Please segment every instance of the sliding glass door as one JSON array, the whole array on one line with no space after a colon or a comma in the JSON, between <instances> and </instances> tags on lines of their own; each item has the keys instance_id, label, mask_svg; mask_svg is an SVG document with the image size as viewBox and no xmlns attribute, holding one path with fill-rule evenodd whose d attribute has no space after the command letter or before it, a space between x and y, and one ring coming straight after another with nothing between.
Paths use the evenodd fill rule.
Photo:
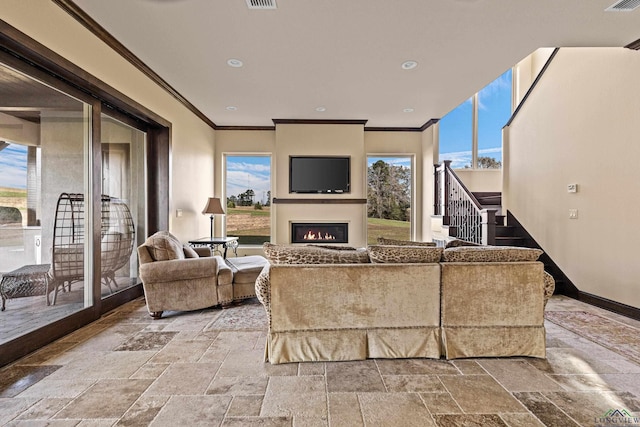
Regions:
<instances>
[{"instance_id":1,"label":"sliding glass door","mask_svg":"<svg viewBox=\"0 0 640 427\"><path fill-rule=\"evenodd\" d=\"M0 344L62 318L92 305L92 263L84 261L90 257L91 239L91 223L86 202L90 180L89 164L92 106L5 65L0 63L0 291L3 309L0 313Z\"/></svg>"}]
</instances>

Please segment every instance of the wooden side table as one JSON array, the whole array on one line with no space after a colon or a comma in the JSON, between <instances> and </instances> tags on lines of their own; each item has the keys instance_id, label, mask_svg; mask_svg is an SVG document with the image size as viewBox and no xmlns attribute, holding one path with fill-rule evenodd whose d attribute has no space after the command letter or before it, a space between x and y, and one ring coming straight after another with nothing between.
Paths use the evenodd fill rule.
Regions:
<instances>
[{"instance_id":1,"label":"wooden side table","mask_svg":"<svg viewBox=\"0 0 640 427\"><path fill-rule=\"evenodd\" d=\"M209 246L213 251L221 253L225 260L227 256L227 252L228 248L231 248L237 257L238 237L236 236L231 236L229 237L206 237L198 239L187 241L192 246ZM219 251L219 247L223 247L223 251Z\"/></svg>"}]
</instances>

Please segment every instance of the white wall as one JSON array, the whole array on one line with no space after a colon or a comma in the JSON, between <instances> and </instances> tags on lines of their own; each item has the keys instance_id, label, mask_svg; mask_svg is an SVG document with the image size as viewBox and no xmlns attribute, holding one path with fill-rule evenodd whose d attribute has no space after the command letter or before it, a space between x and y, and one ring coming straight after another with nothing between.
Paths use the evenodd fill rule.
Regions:
<instances>
[{"instance_id":1,"label":"white wall","mask_svg":"<svg viewBox=\"0 0 640 427\"><path fill-rule=\"evenodd\" d=\"M83 69L167 120L171 123L171 153L170 230L183 240L207 235L209 231L209 219L199 213L207 198L213 194L214 176L214 130L196 116L169 94L135 68L52 2L48 0L2 0L2 19ZM177 219L175 212L177 208L183 209L183 216Z\"/></svg>"},{"instance_id":2,"label":"white wall","mask_svg":"<svg viewBox=\"0 0 640 427\"><path fill-rule=\"evenodd\" d=\"M516 107L522 100L553 52L555 48L540 48L535 51L519 62L514 67L513 77L514 83L514 92L513 96Z\"/></svg>"},{"instance_id":3,"label":"white wall","mask_svg":"<svg viewBox=\"0 0 640 427\"><path fill-rule=\"evenodd\" d=\"M498 192L502 191L502 169L456 169L455 172L465 185L470 192Z\"/></svg>"},{"instance_id":4,"label":"white wall","mask_svg":"<svg viewBox=\"0 0 640 427\"><path fill-rule=\"evenodd\" d=\"M434 126L423 132L368 132L359 125L313 124L278 124L278 131L225 130L216 132L216 148L215 153L216 177L215 195L223 197L224 171L223 164L224 154L272 154L272 196L276 198L366 198L366 163L368 155L405 155L414 158L414 218L415 238L419 240L431 240L430 219L433 202L433 175L432 171ZM352 181L352 193L338 195L289 195L288 190L289 155L351 155ZM272 229L276 230L271 241L289 244L289 221L306 220L350 221L350 246L366 246L366 204L328 205L316 204L306 205L274 204L272 208ZM240 254L258 253L256 249L240 247ZM222 219L216 218L216 227L222 227Z\"/></svg>"},{"instance_id":5,"label":"white wall","mask_svg":"<svg viewBox=\"0 0 640 427\"><path fill-rule=\"evenodd\" d=\"M640 69L640 52L619 48L562 48L512 124L505 132L505 184L506 206L532 235L577 287L582 291L635 307L640 307L640 264L638 260L640 232L637 222L640 217L640 169L637 165L640 154L640 85L636 84ZM578 183L578 193L567 193L567 184ZM578 209L578 219L569 219L569 209Z\"/></svg>"},{"instance_id":6,"label":"white wall","mask_svg":"<svg viewBox=\"0 0 640 427\"><path fill-rule=\"evenodd\" d=\"M272 194L274 198L291 199L359 199L366 199L366 159L364 147L364 126L360 124L279 124L276 127L276 153L275 157L276 173L274 177L274 190ZM366 246L366 204L282 204L274 203L272 207L272 218L275 229L272 235L272 242L282 244L290 244L290 222L347 222L349 226L349 245L359 247ZM351 158L351 192L342 194L289 194L289 159L290 155L326 155L347 156Z\"/></svg>"}]
</instances>

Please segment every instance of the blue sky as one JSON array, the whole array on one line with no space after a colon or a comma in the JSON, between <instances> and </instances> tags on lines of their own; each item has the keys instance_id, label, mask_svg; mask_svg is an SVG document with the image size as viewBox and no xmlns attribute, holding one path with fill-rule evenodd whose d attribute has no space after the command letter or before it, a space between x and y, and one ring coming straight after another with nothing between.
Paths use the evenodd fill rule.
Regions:
<instances>
[{"instance_id":1,"label":"blue sky","mask_svg":"<svg viewBox=\"0 0 640 427\"><path fill-rule=\"evenodd\" d=\"M508 70L478 93L478 156L493 157L501 161L502 153L502 128L507 122L511 114L511 93L512 71ZM472 104L471 97L442 118L439 123L440 133L439 139L440 143L440 160L452 160L452 167L461 168L466 164L470 164L472 153Z\"/></svg>"},{"instance_id":2,"label":"blue sky","mask_svg":"<svg viewBox=\"0 0 640 427\"><path fill-rule=\"evenodd\" d=\"M20 145L11 143L8 147L0 151L0 187L4 187L22 189L26 189L27 179L27 147Z\"/></svg>"},{"instance_id":3,"label":"blue sky","mask_svg":"<svg viewBox=\"0 0 640 427\"><path fill-rule=\"evenodd\" d=\"M411 168L411 157L407 156L402 157L367 157L367 166L370 166L379 160L383 160L385 162L389 164L398 165L407 167Z\"/></svg>"},{"instance_id":4,"label":"blue sky","mask_svg":"<svg viewBox=\"0 0 640 427\"><path fill-rule=\"evenodd\" d=\"M226 197L243 193L248 189L252 189L256 196L255 201L266 202L267 196L267 191L270 191L271 159L269 156L234 156L228 155L226 158Z\"/></svg>"}]
</instances>

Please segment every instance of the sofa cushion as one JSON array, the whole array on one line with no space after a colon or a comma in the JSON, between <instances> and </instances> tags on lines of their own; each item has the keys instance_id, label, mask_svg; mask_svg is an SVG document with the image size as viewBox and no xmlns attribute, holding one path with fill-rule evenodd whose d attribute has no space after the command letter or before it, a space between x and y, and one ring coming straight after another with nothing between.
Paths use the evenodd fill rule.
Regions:
<instances>
[{"instance_id":1,"label":"sofa cushion","mask_svg":"<svg viewBox=\"0 0 640 427\"><path fill-rule=\"evenodd\" d=\"M340 264L369 263L369 256L366 249L346 250L329 249L315 246L296 246L278 245L266 242L262 245L266 256L272 264Z\"/></svg>"},{"instance_id":2,"label":"sofa cushion","mask_svg":"<svg viewBox=\"0 0 640 427\"><path fill-rule=\"evenodd\" d=\"M230 267L233 272L233 283L254 283L257 277L268 262L264 257L257 255L250 256L245 256L225 259L226 264Z\"/></svg>"},{"instance_id":3,"label":"sofa cushion","mask_svg":"<svg viewBox=\"0 0 640 427\"><path fill-rule=\"evenodd\" d=\"M423 246L432 247L436 246L436 242L421 242L406 240L392 239L381 237L377 238L378 245L382 245L405 246Z\"/></svg>"},{"instance_id":4,"label":"sofa cushion","mask_svg":"<svg viewBox=\"0 0 640 427\"><path fill-rule=\"evenodd\" d=\"M539 249L502 246L462 246L444 249L442 261L447 262L517 262L536 261L544 251Z\"/></svg>"},{"instance_id":5,"label":"sofa cushion","mask_svg":"<svg viewBox=\"0 0 640 427\"><path fill-rule=\"evenodd\" d=\"M328 249L339 250L358 250L354 247L346 246L335 245L315 244L310 244L306 246L312 247Z\"/></svg>"},{"instance_id":6,"label":"sofa cushion","mask_svg":"<svg viewBox=\"0 0 640 427\"><path fill-rule=\"evenodd\" d=\"M372 245L368 247L369 257L372 263L436 263L440 261L443 252L443 248L422 246L408 246L376 245Z\"/></svg>"},{"instance_id":7,"label":"sofa cushion","mask_svg":"<svg viewBox=\"0 0 640 427\"><path fill-rule=\"evenodd\" d=\"M197 252L191 247L187 245L183 245L183 250L185 259L186 258L199 258L199 256Z\"/></svg>"},{"instance_id":8,"label":"sofa cushion","mask_svg":"<svg viewBox=\"0 0 640 427\"><path fill-rule=\"evenodd\" d=\"M183 245L179 242L177 238L167 231L160 231L150 236L149 236L145 242L145 246L147 246L149 253L154 261L163 261L177 259L184 259L185 257L183 249Z\"/></svg>"},{"instance_id":9,"label":"sofa cushion","mask_svg":"<svg viewBox=\"0 0 640 427\"><path fill-rule=\"evenodd\" d=\"M475 247L479 246L483 246L477 243L459 239L454 239L450 241L445 245L445 248L459 247L464 246L473 246Z\"/></svg>"}]
</instances>

